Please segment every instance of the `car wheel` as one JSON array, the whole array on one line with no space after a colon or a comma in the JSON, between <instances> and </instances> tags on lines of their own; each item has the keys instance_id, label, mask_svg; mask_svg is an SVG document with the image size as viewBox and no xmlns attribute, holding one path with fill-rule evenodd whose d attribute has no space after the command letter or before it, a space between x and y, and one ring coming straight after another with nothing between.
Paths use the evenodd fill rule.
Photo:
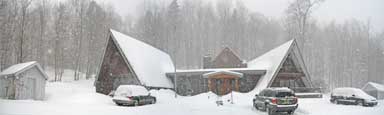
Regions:
<instances>
[{"instance_id":1,"label":"car wheel","mask_svg":"<svg viewBox=\"0 0 384 115\"><path fill-rule=\"evenodd\" d=\"M270 108L266 107L266 112L267 110L268 115L274 115L274 113Z\"/></svg>"},{"instance_id":2,"label":"car wheel","mask_svg":"<svg viewBox=\"0 0 384 115\"><path fill-rule=\"evenodd\" d=\"M267 104L265 104L262 110L263 111L267 111Z\"/></svg>"},{"instance_id":3,"label":"car wheel","mask_svg":"<svg viewBox=\"0 0 384 115\"><path fill-rule=\"evenodd\" d=\"M124 104L119 103L115 103L119 106L122 106Z\"/></svg>"},{"instance_id":4,"label":"car wheel","mask_svg":"<svg viewBox=\"0 0 384 115\"><path fill-rule=\"evenodd\" d=\"M363 101L361 100L357 100L356 103L356 105L363 106Z\"/></svg>"},{"instance_id":5,"label":"car wheel","mask_svg":"<svg viewBox=\"0 0 384 115\"><path fill-rule=\"evenodd\" d=\"M339 104L341 103L337 100L335 100L336 105L337 104Z\"/></svg>"},{"instance_id":6,"label":"car wheel","mask_svg":"<svg viewBox=\"0 0 384 115\"><path fill-rule=\"evenodd\" d=\"M139 104L139 100L137 100L134 102L134 106L138 106Z\"/></svg>"},{"instance_id":7,"label":"car wheel","mask_svg":"<svg viewBox=\"0 0 384 115\"><path fill-rule=\"evenodd\" d=\"M288 114L291 115L295 112L293 111L289 111Z\"/></svg>"},{"instance_id":8,"label":"car wheel","mask_svg":"<svg viewBox=\"0 0 384 115\"><path fill-rule=\"evenodd\" d=\"M254 106L256 110L259 110L259 106L258 108L257 104L254 103Z\"/></svg>"}]
</instances>

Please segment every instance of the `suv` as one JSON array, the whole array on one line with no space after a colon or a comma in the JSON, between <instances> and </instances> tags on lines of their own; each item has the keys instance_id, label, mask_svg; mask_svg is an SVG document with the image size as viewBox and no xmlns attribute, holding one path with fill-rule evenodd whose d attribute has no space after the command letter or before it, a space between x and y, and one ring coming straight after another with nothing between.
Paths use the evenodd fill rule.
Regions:
<instances>
[{"instance_id":1,"label":"suv","mask_svg":"<svg viewBox=\"0 0 384 115\"><path fill-rule=\"evenodd\" d=\"M268 111L268 115L271 115L275 113L276 112L286 112L289 114L293 114L296 109L297 109L298 105L298 100L294 93L294 91L288 88L266 88L259 93L259 95L256 94L254 99L253 100L253 106L258 110Z\"/></svg>"},{"instance_id":2,"label":"suv","mask_svg":"<svg viewBox=\"0 0 384 115\"><path fill-rule=\"evenodd\" d=\"M152 104L156 103L156 98L150 95L150 94L146 88L142 86L134 85L120 85L114 93L112 101L113 100L117 105L121 106L122 105L133 105L135 106L147 104Z\"/></svg>"},{"instance_id":3,"label":"suv","mask_svg":"<svg viewBox=\"0 0 384 115\"><path fill-rule=\"evenodd\" d=\"M363 91L361 89L346 87L342 88L338 88L334 89L331 93L331 97L330 101L333 103L340 104L350 104L364 106L374 106L378 104L377 99L367 94Z\"/></svg>"}]
</instances>

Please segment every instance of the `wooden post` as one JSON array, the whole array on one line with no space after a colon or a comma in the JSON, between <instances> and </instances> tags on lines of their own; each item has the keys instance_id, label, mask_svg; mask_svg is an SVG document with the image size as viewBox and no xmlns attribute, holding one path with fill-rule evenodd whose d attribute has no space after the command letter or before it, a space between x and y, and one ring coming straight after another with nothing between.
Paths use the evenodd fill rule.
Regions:
<instances>
[{"instance_id":1,"label":"wooden post","mask_svg":"<svg viewBox=\"0 0 384 115\"><path fill-rule=\"evenodd\" d=\"M209 78L207 78L208 82L208 92L211 91L211 79Z\"/></svg>"},{"instance_id":2,"label":"wooden post","mask_svg":"<svg viewBox=\"0 0 384 115\"><path fill-rule=\"evenodd\" d=\"M225 94L227 90L227 85L226 80L227 79L223 78L223 84L224 82L222 89L222 95L224 95Z\"/></svg>"},{"instance_id":3,"label":"wooden post","mask_svg":"<svg viewBox=\"0 0 384 115\"><path fill-rule=\"evenodd\" d=\"M235 83L236 91L240 92L239 91L239 83L237 82L239 82L237 77L236 79L235 77Z\"/></svg>"}]
</instances>

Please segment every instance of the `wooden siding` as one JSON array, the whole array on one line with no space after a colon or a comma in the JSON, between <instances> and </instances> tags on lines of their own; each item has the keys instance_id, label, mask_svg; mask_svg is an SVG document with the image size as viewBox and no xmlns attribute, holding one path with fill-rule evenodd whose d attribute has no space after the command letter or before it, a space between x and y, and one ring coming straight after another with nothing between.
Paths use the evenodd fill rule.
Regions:
<instances>
[{"instance_id":1,"label":"wooden siding","mask_svg":"<svg viewBox=\"0 0 384 115\"><path fill-rule=\"evenodd\" d=\"M280 69L275 78L271 86L272 87L307 87L304 83L304 77L306 77L301 67L296 63L292 60L294 59L292 55L290 53Z\"/></svg>"},{"instance_id":2,"label":"wooden siding","mask_svg":"<svg viewBox=\"0 0 384 115\"><path fill-rule=\"evenodd\" d=\"M239 91L239 83L238 81L239 77L237 76L225 74L216 74L218 75L213 75L208 77L208 86L209 90L218 95L225 95L231 92L232 91Z\"/></svg>"},{"instance_id":3,"label":"wooden siding","mask_svg":"<svg viewBox=\"0 0 384 115\"><path fill-rule=\"evenodd\" d=\"M113 38L110 37L108 41L107 47L104 56L100 69L96 83L96 92L104 94L108 94L112 91L116 89L119 85L126 84L130 84L139 85L140 83L138 79L134 76L130 68L126 62L125 62L123 57L116 45L113 41Z\"/></svg>"},{"instance_id":4,"label":"wooden siding","mask_svg":"<svg viewBox=\"0 0 384 115\"><path fill-rule=\"evenodd\" d=\"M203 74L205 73L197 74L183 74L183 73L177 75L177 93L180 95L186 96L191 95L196 95L201 93L208 92L208 80L207 78L203 78ZM246 93L254 89L258 81L263 74L248 74L242 73L245 75L241 78L239 78L239 92ZM173 75L169 74L168 73L168 77L171 78L172 82L173 82Z\"/></svg>"},{"instance_id":5,"label":"wooden siding","mask_svg":"<svg viewBox=\"0 0 384 115\"><path fill-rule=\"evenodd\" d=\"M243 63L243 62L232 50L227 47L225 48L212 60L209 59L212 59L208 57L204 57L203 62L204 67L202 68L243 68L247 67L247 65Z\"/></svg>"},{"instance_id":6,"label":"wooden siding","mask_svg":"<svg viewBox=\"0 0 384 115\"><path fill-rule=\"evenodd\" d=\"M13 77L7 78L4 76L2 77L0 77L0 94L1 98L6 99L13 97L13 98L15 97L10 95L14 95L14 90L10 90L10 89L14 89L12 84Z\"/></svg>"},{"instance_id":7,"label":"wooden siding","mask_svg":"<svg viewBox=\"0 0 384 115\"><path fill-rule=\"evenodd\" d=\"M7 78L3 77L0 79L1 83L5 83L4 85L0 85L1 91L0 89L2 98L19 100L20 99L26 99L43 100L45 97L45 88L46 80L44 76L36 66L33 67L21 73L16 75L17 76L11 75L7 76Z\"/></svg>"}]
</instances>

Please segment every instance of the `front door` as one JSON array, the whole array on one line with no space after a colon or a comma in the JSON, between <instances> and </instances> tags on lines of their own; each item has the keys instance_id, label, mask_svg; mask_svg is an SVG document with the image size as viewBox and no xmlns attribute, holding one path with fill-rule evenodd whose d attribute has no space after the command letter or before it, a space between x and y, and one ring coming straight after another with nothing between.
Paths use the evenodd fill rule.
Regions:
<instances>
[{"instance_id":1,"label":"front door","mask_svg":"<svg viewBox=\"0 0 384 115\"><path fill-rule=\"evenodd\" d=\"M230 92L231 92L232 88L231 79L219 78L217 79L210 79L211 81L210 87L213 88L210 90L219 95L224 95Z\"/></svg>"}]
</instances>

